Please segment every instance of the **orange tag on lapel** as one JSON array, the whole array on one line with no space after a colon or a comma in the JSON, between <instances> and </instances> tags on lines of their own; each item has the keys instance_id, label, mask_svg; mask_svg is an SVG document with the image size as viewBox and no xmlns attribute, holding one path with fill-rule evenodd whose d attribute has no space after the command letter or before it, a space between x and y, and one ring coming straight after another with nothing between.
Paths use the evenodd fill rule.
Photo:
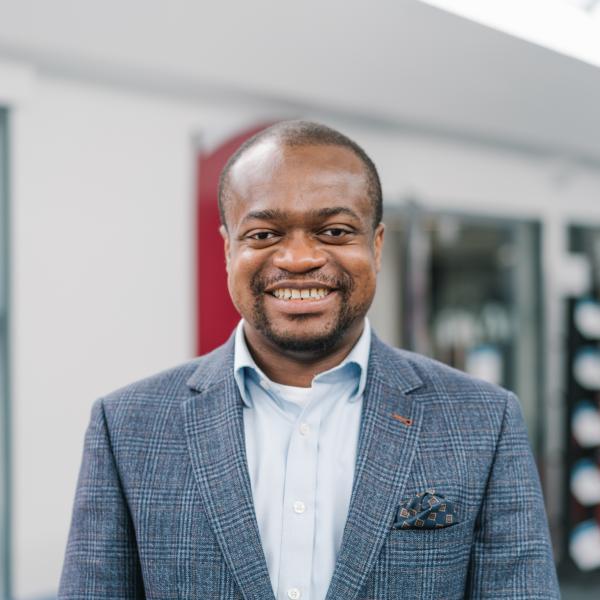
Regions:
<instances>
[{"instance_id":1,"label":"orange tag on lapel","mask_svg":"<svg viewBox=\"0 0 600 600\"><path fill-rule=\"evenodd\" d=\"M411 426L413 422L412 419L403 416L393 412L392 417L407 426Z\"/></svg>"}]
</instances>

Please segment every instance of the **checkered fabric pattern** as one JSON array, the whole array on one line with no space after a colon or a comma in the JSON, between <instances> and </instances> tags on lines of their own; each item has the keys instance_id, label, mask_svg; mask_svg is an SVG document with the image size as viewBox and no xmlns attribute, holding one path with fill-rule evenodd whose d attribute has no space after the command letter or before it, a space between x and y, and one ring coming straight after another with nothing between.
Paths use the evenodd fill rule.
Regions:
<instances>
[{"instance_id":1,"label":"checkered fabric pattern","mask_svg":"<svg viewBox=\"0 0 600 600\"><path fill-rule=\"evenodd\" d=\"M349 513L326 600L463 599L551 600L559 597L541 491L518 403L512 394L420 356L391 348L373 337L363 404L355 476ZM233 377L233 338L209 355L117 391L95 403L87 433L59 594L61 600L274 600L254 511L243 436L243 404ZM403 498L414 498L427 489L437 493L421 496L413 510L436 497L452 501L457 523L449 527L394 527Z\"/></svg>"}]
</instances>

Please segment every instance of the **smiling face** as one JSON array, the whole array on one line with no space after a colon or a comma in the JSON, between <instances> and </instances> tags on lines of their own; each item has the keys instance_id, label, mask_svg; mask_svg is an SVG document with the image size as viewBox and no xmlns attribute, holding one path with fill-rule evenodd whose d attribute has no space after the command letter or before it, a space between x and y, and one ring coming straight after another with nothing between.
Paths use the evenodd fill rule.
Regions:
<instances>
[{"instance_id":1,"label":"smiling face","mask_svg":"<svg viewBox=\"0 0 600 600\"><path fill-rule=\"evenodd\" d=\"M354 343L362 330L364 317L373 299L383 240L383 224L373 229L374 207L369 196L365 166L350 149L332 145L286 146L275 140L267 140L250 149L241 156L230 171L225 211L227 227L221 229L225 242L229 291L235 306L246 321L246 335L250 343L268 344L284 352L323 356L346 343Z\"/></svg>"}]
</instances>

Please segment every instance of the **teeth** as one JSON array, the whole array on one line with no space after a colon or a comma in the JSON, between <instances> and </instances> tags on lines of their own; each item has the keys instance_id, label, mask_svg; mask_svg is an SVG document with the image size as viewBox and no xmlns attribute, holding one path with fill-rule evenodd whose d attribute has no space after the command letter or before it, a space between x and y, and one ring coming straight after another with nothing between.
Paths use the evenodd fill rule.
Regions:
<instances>
[{"instance_id":1,"label":"teeth","mask_svg":"<svg viewBox=\"0 0 600 600\"><path fill-rule=\"evenodd\" d=\"M272 293L276 298L285 300L296 299L304 300L307 299L319 299L323 298L329 294L329 289L324 288L298 289L294 288L277 288Z\"/></svg>"}]
</instances>

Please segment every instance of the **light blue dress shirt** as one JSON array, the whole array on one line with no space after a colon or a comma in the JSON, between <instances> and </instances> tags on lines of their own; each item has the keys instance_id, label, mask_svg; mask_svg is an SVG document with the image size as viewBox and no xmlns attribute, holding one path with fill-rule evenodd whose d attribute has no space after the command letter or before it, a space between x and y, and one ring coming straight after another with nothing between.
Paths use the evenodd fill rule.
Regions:
<instances>
[{"instance_id":1,"label":"light blue dress shirt","mask_svg":"<svg viewBox=\"0 0 600 600\"><path fill-rule=\"evenodd\" d=\"M363 393L365 387L371 338L370 324L366 319L363 333L347 357L337 366L314 377L310 388L300 388L278 384L268 379L254 361L248 349L243 332L243 320L237 327L235 339L234 375L244 403L244 428L248 465L257 520L271 582L277 600L324 600L330 583L348 513L356 459Z\"/></svg>"}]
</instances>

